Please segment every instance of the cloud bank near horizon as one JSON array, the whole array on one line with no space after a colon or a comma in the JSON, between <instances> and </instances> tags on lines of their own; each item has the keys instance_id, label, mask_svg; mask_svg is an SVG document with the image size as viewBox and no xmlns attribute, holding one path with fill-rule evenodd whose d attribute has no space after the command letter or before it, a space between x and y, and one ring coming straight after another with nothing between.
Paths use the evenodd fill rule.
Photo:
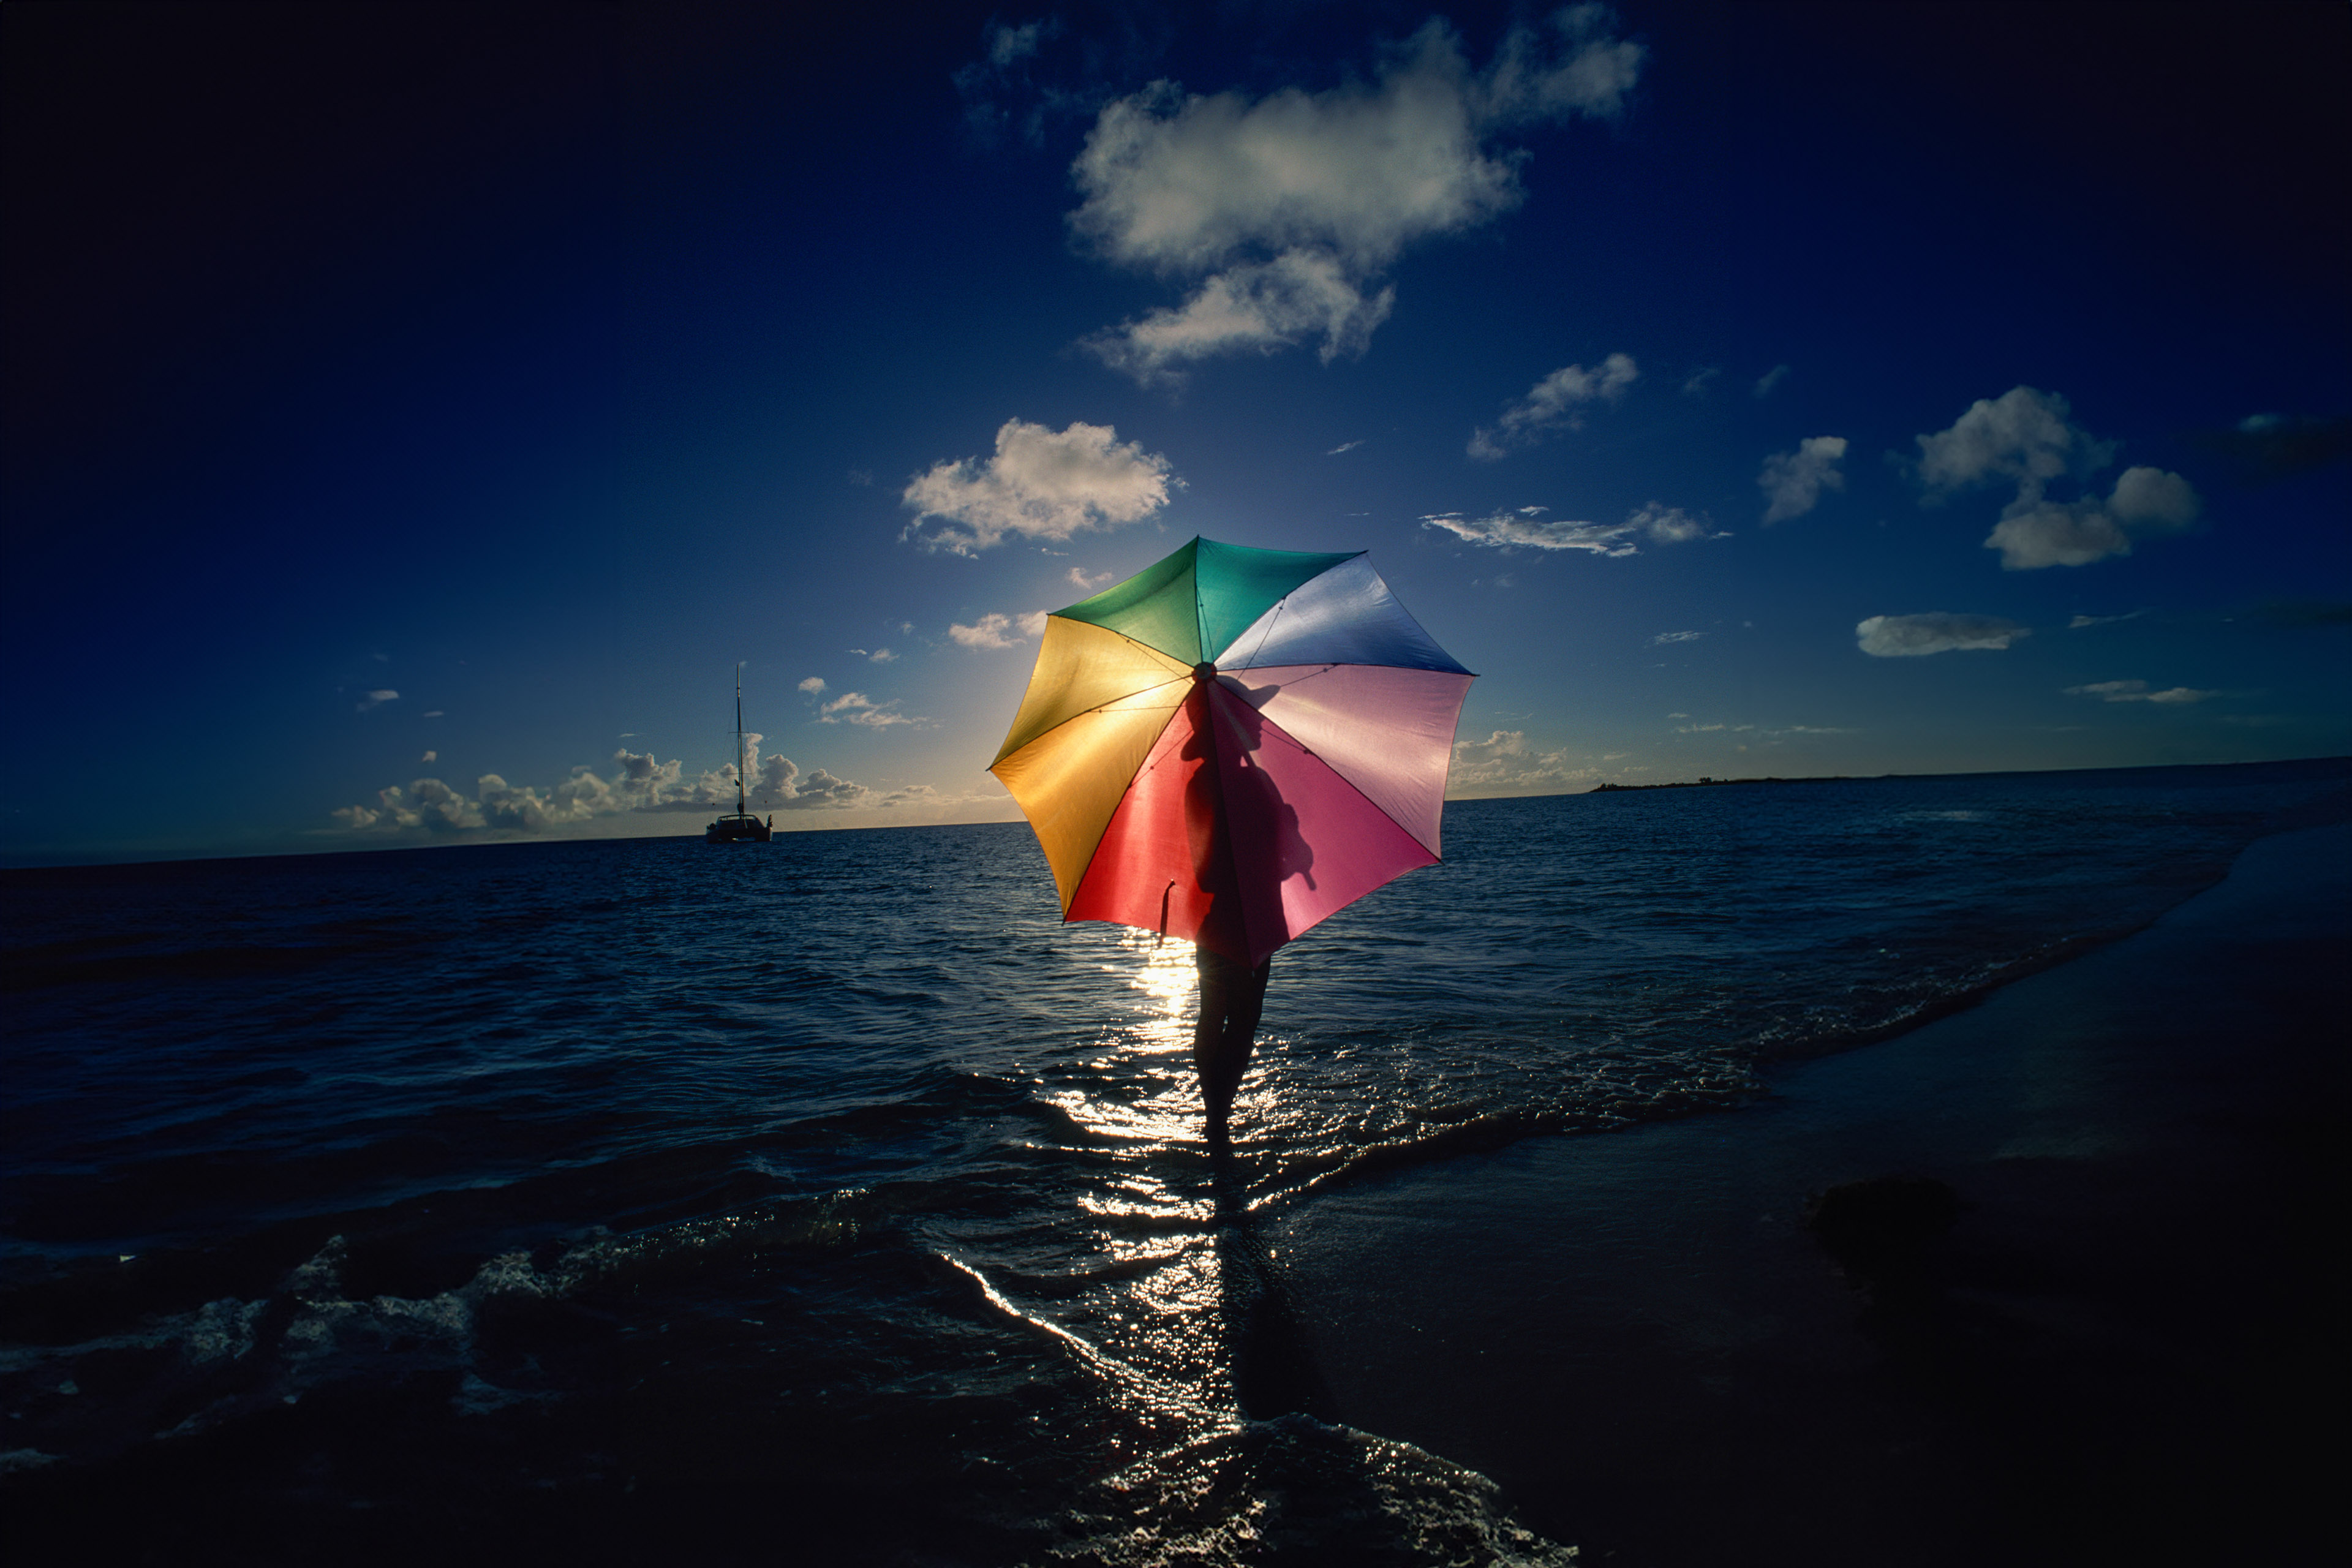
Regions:
<instances>
[{"instance_id":1,"label":"cloud bank near horizon","mask_svg":"<svg viewBox=\"0 0 2352 1568\"><path fill-rule=\"evenodd\" d=\"M552 787L513 785L497 773L479 775L472 797L441 779L427 777L380 790L374 804L344 806L331 813L341 833L375 837L446 837L473 833L547 834L626 814L665 814L732 811L737 798L737 772L732 763L684 780L682 762L623 749L614 752L609 777L583 763ZM882 791L838 776L821 767L805 772L783 754L761 755L761 735L746 731L745 793L754 812L898 807L945 803L929 784Z\"/></svg>"},{"instance_id":2,"label":"cloud bank near horizon","mask_svg":"<svg viewBox=\"0 0 2352 1568\"><path fill-rule=\"evenodd\" d=\"M1456 740L1447 780L1448 798L1482 792L1533 792L1596 781L1602 775L1597 767L1573 765L1564 749L1546 752L1529 744L1524 731L1496 729L1484 740Z\"/></svg>"}]
</instances>

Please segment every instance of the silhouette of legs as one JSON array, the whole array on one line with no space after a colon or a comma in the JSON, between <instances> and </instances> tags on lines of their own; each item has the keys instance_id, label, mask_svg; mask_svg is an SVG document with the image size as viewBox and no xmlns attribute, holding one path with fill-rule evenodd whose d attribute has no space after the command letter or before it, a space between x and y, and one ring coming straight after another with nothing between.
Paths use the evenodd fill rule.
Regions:
<instances>
[{"instance_id":1,"label":"silhouette of legs","mask_svg":"<svg viewBox=\"0 0 2352 1568\"><path fill-rule=\"evenodd\" d=\"M1271 960L1253 967L1202 946L1195 951L1200 984L1200 1011L1194 1036L1194 1056L1212 1137L1223 1135L1232 1102L1245 1069L1262 1010Z\"/></svg>"}]
</instances>

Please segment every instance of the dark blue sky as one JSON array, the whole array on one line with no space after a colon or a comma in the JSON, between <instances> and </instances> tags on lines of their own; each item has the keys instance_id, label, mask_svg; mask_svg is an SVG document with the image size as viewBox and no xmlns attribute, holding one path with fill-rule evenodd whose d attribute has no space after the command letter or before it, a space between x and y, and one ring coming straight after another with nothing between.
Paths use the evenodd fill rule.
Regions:
<instances>
[{"instance_id":1,"label":"dark blue sky","mask_svg":"<svg viewBox=\"0 0 2352 1568\"><path fill-rule=\"evenodd\" d=\"M1266 548L1368 549L1403 600L1481 679L1465 712L1456 794L1544 792L1653 778L2213 762L2352 751L2352 563L2345 6L1479 6L928 7L922 20L811 22L776 8L6 7L6 674L10 745L0 849L13 858L338 847L519 833L698 831L731 762L728 683L739 658L780 826L1008 817L983 772L1025 680L1034 616L1200 534Z\"/></svg>"}]
</instances>

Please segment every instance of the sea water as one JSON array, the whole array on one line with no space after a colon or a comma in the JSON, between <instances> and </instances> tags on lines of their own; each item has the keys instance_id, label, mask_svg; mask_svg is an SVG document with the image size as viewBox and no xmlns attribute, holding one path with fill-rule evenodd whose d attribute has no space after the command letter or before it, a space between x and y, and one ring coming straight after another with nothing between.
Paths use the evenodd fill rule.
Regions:
<instances>
[{"instance_id":1,"label":"sea water","mask_svg":"<svg viewBox=\"0 0 2352 1568\"><path fill-rule=\"evenodd\" d=\"M1867 1044L2147 921L2221 875L2238 848L2352 776L2337 763L1749 784L1453 804L1444 859L1349 908L1278 955L1229 1152L1204 1142L1190 1067L1191 948L1116 927L1061 925L1043 856L1020 825L792 834L762 847L670 839L485 847L5 874L6 1098L0 1205L0 1484L31 1517L171 1556L174 1540L248 1562L282 1549L891 1563L1566 1562L1570 1550L1522 1530L1490 1482L1444 1458L1328 1419L1266 1225L1340 1183L1531 1135L1590 1135L1638 1121L1737 1109L1771 1061Z\"/></svg>"}]
</instances>

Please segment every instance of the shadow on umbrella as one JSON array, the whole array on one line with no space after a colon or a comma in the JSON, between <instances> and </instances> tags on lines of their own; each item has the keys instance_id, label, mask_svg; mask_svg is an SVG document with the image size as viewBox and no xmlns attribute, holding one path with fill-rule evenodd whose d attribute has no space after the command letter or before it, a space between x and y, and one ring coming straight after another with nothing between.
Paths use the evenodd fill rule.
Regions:
<instances>
[{"instance_id":1,"label":"shadow on umbrella","mask_svg":"<svg viewBox=\"0 0 2352 1568\"><path fill-rule=\"evenodd\" d=\"M1272 834L1265 858L1276 887L1297 876L1314 889L1315 851L1301 831L1298 811L1285 799L1274 778L1254 760L1265 742L1265 723L1258 709L1281 689L1276 684L1250 689L1234 676L1224 676L1217 683L1242 700L1213 714L1206 682L1197 685L1186 701L1195 709L1192 731L1178 755L1200 765L1187 783L1185 816L1195 882L1209 897L1202 931L1219 931L1221 917L1232 923L1227 943L1246 952L1240 919L1239 885L1261 868L1239 866L1231 824L1235 817L1265 826ZM1230 778L1218 767L1219 752L1234 744L1235 768Z\"/></svg>"},{"instance_id":2,"label":"shadow on umbrella","mask_svg":"<svg viewBox=\"0 0 2352 1568\"><path fill-rule=\"evenodd\" d=\"M1276 885L1300 877L1311 890L1316 885L1312 873L1316 859L1314 849L1302 833L1298 811L1285 800L1272 776L1252 760L1264 744L1265 723L1259 710L1282 689L1277 683L1252 689L1237 677L1227 674L1219 683L1243 700L1241 710L1230 712L1226 734L1238 734L1243 745L1242 787L1251 797L1248 808L1254 819L1271 825L1274 831L1273 858Z\"/></svg>"}]
</instances>

